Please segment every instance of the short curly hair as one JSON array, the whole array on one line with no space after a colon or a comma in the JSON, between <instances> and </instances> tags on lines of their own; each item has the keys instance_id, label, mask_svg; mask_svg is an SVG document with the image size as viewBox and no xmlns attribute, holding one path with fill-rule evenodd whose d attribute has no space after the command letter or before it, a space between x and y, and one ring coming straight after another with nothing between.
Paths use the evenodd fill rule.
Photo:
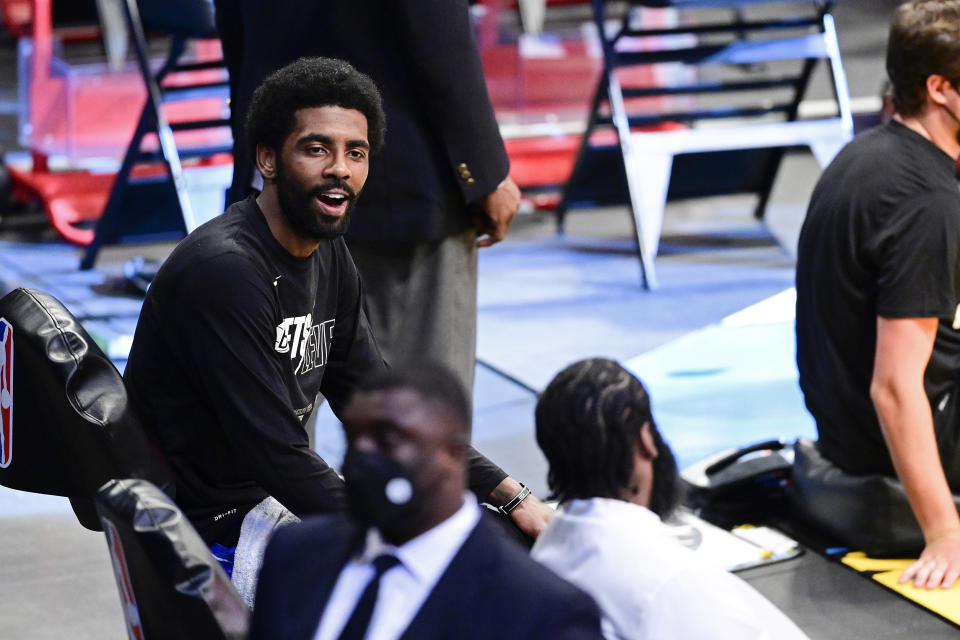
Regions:
<instances>
[{"instance_id":1,"label":"short curly hair","mask_svg":"<svg viewBox=\"0 0 960 640\"><path fill-rule=\"evenodd\" d=\"M468 436L470 421L470 411L468 398L463 386L453 372L443 363L427 359L414 359L400 362L397 366L380 372L360 381L354 392L363 393L404 389L414 391L420 398L444 411L448 417L448 424L454 432L464 436Z\"/></svg>"},{"instance_id":2,"label":"short curly hair","mask_svg":"<svg viewBox=\"0 0 960 640\"><path fill-rule=\"evenodd\" d=\"M920 112L926 102L926 78L935 74L943 76L957 88L960 81L960 0L916 0L902 4L896 11L891 22L886 59L886 68L892 87L892 100L895 110L902 115L911 116Z\"/></svg>"},{"instance_id":3,"label":"short curly hair","mask_svg":"<svg viewBox=\"0 0 960 640\"><path fill-rule=\"evenodd\" d=\"M257 145L262 144L278 152L296 124L296 112L302 109L327 106L335 106L359 111L366 117L371 153L377 153L383 145L386 126L380 93L372 80L345 61L333 58L303 57L270 74L254 92L246 115L245 133L251 158L256 158Z\"/></svg>"}]
</instances>

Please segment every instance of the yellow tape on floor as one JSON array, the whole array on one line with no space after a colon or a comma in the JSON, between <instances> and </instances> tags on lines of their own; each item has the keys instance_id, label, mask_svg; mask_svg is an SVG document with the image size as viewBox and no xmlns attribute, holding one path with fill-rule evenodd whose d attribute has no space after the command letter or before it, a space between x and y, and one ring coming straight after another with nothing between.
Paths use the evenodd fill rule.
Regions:
<instances>
[{"instance_id":1,"label":"yellow tape on floor","mask_svg":"<svg viewBox=\"0 0 960 640\"><path fill-rule=\"evenodd\" d=\"M892 590L922 606L935 612L956 624L960 625L960 583L954 585L951 589L946 590L940 589L931 590L915 588L912 583L906 584L897 584L903 569L897 569L880 573L874 575L873 579Z\"/></svg>"},{"instance_id":2,"label":"yellow tape on floor","mask_svg":"<svg viewBox=\"0 0 960 640\"><path fill-rule=\"evenodd\" d=\"M861 551L847 553L841 561L848 566L859 572L872 571L902 570L909 566L916 559L881 559L868 557L865 553Z\"/></svg>"},{"instance_id":3,"label":"yellow tape on floor","mask_svg":"<svg viewBox=\"0 0 960 640\"><path fill-rule=\"evenodd\" d=\"M912 583L899 584L898 580L903 572L915 559L881 559L871 558L862 552L850 552L842 559L843 563L860 572L877 572L872 577L875 581L960 626L960 581L949 590L939 589L931 590L915 588Z\"/></svg>"}]
</instances>

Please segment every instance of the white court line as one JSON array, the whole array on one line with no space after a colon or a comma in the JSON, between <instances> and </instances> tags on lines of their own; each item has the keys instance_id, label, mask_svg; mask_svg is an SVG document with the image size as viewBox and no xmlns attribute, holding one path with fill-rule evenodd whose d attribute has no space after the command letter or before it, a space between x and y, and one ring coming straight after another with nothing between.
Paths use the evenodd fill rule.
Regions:
<instances>
[{"instance_id":1,"label":"white court line","mask_svg":"<svg viewBox=\"0 0 960 640\"><path fill-rule=\"evenodd\" d=\"M784 291L747 307L724 318L720 322L721 326L732 327L789 322L793 322L795 318L796 290L792 287Z\"/></svg>"}]
</instances>

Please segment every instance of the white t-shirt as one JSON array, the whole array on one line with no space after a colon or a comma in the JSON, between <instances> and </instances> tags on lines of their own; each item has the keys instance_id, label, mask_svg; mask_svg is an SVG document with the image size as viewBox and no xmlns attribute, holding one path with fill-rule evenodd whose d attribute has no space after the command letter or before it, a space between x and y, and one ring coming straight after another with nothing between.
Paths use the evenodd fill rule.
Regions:
<instances>
[{"instance_id":1,"label":"white t-shirt","mask_svg":"<svg viewBox=\"0 0 960 640\"><path fill-rule=\"evenodd\" d=\"M531 555L558 574L591 594L602 609L604 636L609 640L647 639L652 640L725 640L802 640L807 637L778 609L741 579L716 567L698 561L694 553L672 538L656 514L641 506L615 499L594 498L587 500L571 500L559 509L533 547Z\"/></svg>"}]
</instances>

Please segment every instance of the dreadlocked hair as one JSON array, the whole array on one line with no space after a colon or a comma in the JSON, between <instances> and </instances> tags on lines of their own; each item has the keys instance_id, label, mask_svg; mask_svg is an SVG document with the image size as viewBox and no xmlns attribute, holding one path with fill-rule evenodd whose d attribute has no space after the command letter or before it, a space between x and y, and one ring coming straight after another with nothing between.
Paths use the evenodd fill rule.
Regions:
<instances>
[{"instance_id":1,"label":"dreadlocked hair","mask_svg":"<svg viewBox=\"0 0 960 640\"><path fill-rule=\"evenodd\" d=\"M595 358L576 362L558 373L539 398L536 409L536 438L549 463L548 482L553 498L562 501L598 497L619 497L624 489L629 489L633 472L633 454L642 426L649 421L652 432L657 433L651 412L649 395L641 382L617 363L609 359Z\"/></svg>"}]
</instances>

